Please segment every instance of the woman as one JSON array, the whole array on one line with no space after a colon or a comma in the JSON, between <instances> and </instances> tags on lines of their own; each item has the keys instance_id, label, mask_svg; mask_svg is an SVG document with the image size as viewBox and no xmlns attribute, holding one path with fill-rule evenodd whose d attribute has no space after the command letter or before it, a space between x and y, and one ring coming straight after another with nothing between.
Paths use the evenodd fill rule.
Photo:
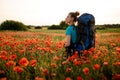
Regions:
<instances>
[{"instance_id":1,"label":"woman","mask_svg":"<svg viewBox=\"0 0 120 80\"><path fill-rule=\"evenodd\" d=\"M71 55L69 56L73 55L71 53L73 52L70 52L74 50L70 50L74 48L74 45L73 45L76 41L76 33L75 24L77 21L77 16L79 16L79 12L70 12L67 17L66 19L66 23L69 24L69 25L66 30L66 41L65 46L67 49L67 53Z\"/></svg>"}]
</instances>

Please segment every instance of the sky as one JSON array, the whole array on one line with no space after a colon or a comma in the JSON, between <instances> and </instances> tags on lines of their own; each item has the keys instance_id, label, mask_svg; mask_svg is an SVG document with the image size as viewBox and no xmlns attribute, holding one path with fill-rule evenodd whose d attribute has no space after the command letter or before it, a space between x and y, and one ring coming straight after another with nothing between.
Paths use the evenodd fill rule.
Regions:
<instances>
[{"instance_id":1,"label":"sky","mask_svg":"<svg viewBox=\"0 0 120 80\"><path fill-rule=\"evenodd\" d=\"M86 13L90 13L94 15L95 17L96 23L97 25L102 24L120 24L120 0L0 0L0 23L1 23L6 20L12 20L19 21L25 24L26 25L51 25L55 24L56 25L60 23L61 21L65 20L65 19L69 12L74 12L79 11L80 13L81 14Z\"/></svg>"}]
</instances>

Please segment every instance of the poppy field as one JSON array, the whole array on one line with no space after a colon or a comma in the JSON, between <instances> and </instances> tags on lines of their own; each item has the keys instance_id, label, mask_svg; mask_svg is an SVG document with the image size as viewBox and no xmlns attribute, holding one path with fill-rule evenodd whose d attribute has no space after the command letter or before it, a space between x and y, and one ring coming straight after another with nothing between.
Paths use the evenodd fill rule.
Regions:
<instances>
[{"instance_id":1,"label":"poppy field","mask_svg":"<svg viewBox=\"0 0 120 80\"><path fill-rule=\"evenodd\" d=\"M30 31L24 32L20 31L18 32L10 31L6 31L0 32L0 80L120 80L120 33L118 32L97 32L96 35L96 41L95 48L93 48L81 52L82 56L79 56L78 52L75 52L73 56L67 58L64 46L63 46L65 42L65 31L48 31L50 30L45 31L39 30L41 31Z\"/></svg>"}]
</instances>

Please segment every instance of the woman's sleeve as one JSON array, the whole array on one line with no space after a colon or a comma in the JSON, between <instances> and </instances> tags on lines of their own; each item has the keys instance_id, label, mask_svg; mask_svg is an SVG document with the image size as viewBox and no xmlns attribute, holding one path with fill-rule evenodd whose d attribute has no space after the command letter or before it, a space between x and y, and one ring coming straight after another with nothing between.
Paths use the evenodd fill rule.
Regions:
<instances>
[{"instance_id":1,"label":"woman's sleeve","mask_svg":"<svg viewBox=\"0 0 120 80\"><path fill-rule=\"evenodd\" d=\"M71 28L69 26L66 30L66 35L71 35Z\"/></svg>"}]
</instances>

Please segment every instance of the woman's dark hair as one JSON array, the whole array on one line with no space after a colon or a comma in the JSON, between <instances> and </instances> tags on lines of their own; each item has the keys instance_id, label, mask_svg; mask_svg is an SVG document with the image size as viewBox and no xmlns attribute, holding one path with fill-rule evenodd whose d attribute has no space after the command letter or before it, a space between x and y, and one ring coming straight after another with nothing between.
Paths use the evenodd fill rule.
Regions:
<instances>
[{"instance_id":1,"label":"woman's dark hair","mask_svg":"<svg viewBox=\"0 0 120 80\"><path fill-rule=\"evenodd\" d=\"M77 11L75 12L71 12L68 14L72 15L70 16L74 18L74 22L78 21L77 20L77 15L78 17L80 13Z\"/></svg>"}]
</instances>

